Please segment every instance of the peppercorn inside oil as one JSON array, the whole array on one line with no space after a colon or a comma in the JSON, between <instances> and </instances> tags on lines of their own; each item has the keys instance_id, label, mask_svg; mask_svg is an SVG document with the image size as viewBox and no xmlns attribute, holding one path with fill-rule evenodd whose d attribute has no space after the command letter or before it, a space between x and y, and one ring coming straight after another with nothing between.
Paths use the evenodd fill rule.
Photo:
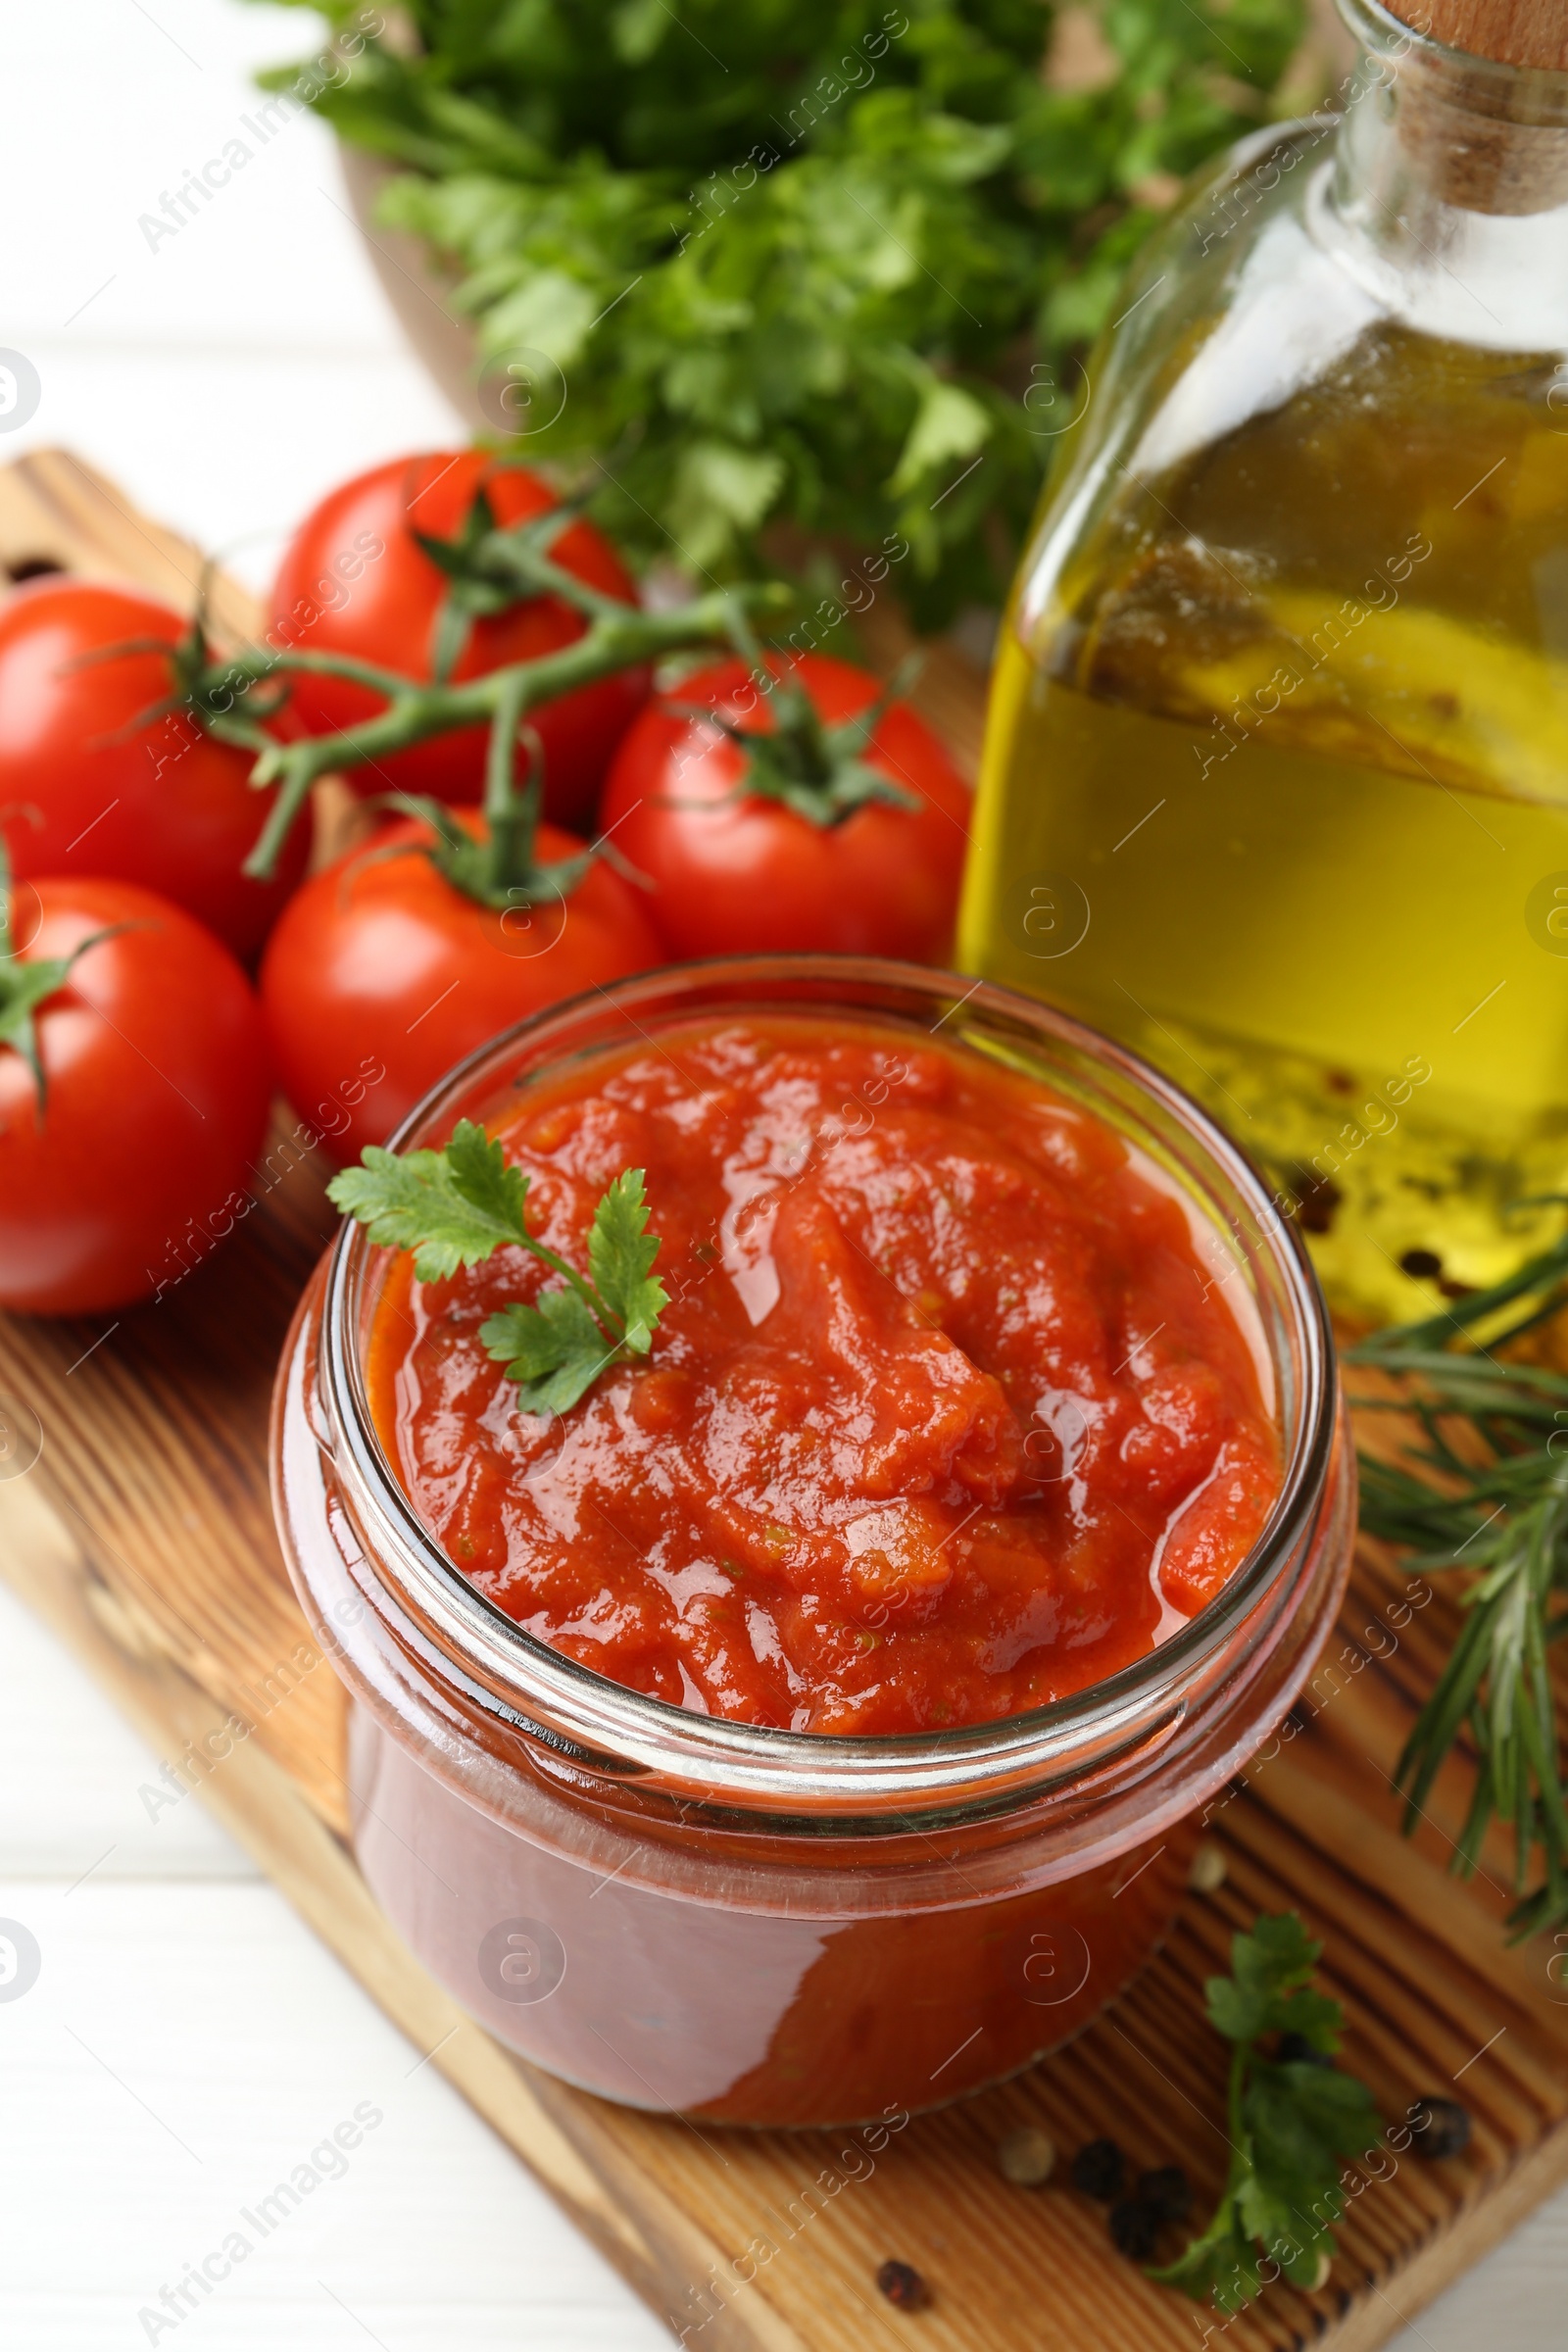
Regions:
<instances>
[{"instance_id":1,"label":"peppercorn inside oil","mask_svg":"<svg viewBox=\"0 0 1568 2352\"><path fill-rule=\"evenodd\" d=\"M1156 472L1130 466L1031 614L1027 576L999 658L959 944L967 967L1049 999L1133 1044L1207 1103L1298 1203L1326 1280L1343 1304L1395 1317L1431 1307L1434 1287L1493 1281L1560 1229L1561 1210L1511 1204L1568 1187L1568 374L1556 356L1507 354L1438 342L1382 321L1294 395Z\"/></svg>"}]
</instances>

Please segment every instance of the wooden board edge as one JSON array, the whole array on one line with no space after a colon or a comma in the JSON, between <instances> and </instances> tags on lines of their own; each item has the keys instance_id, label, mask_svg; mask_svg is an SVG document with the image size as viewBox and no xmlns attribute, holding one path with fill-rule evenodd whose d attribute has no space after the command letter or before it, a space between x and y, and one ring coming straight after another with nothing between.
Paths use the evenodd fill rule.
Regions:
<instances>
[{"instance_id":1,"label":"wooden board edge","mask_svg":"<svg viewBox=\"0 0 1568 2352\"><path fill-rule=\"evenodd\" d=\"M259 634L264 615L257 598L230 576L209 564L200 548L182 534L144 515L121 496L106 476L65 448L42 448L23 453L0 469L0 564L8 573L16 564L50 564L86 578L158 596L184 612L193 611L199 583L206 577L211 612L220 636L243 639ZM116 560L122 546L128 561Z\"/></svg>"},{"instance_id":2,"label":"wooden board edge","mask_svg":"<svg viewBox=\"0 0 1568 2352\"><path fill-rule=\"evenodd\" d=\"M1438 2230L1382 2285L1370 2284L1366 2298L1332 2325L1323 2342L1335 2352L1378 2352L1402 2329L1413 2327L1421 2312L1485 2257L1568 2180L1568 2126L1549 2133L1487 2192Z\"/></svg>"},{"instance_id":3,"label":"wooden board edge","mask_svg":"<svg viewBox=\"0 0 1568 2352\"><path fill-rule=\"evenodd\" d=\"M534 2075L479 2027L411 1955L382 1916L345 1844L321 1820L284 1768L255 1742L244 1742L205 1779L198 1794L393 2023L515 2153L662 2322L672 2302L725 2259L723 2250L643 2168L633 2166L593 2119L597 2101ZM91 1563L40 1490L24 1479L0 1487L0 1576L88 1671L137 1732L157 1748L174 1751L225 1724L225 1710L170 1659L121 1647L111 1634L114 1617L93 1604ZM760 2293L744 2313L732 2304L710 2337L714 2352L808 2352L808 2344ZM627 2202L613 2201L604 2173L619 2176Z\"/></svg>"}]
</instances>

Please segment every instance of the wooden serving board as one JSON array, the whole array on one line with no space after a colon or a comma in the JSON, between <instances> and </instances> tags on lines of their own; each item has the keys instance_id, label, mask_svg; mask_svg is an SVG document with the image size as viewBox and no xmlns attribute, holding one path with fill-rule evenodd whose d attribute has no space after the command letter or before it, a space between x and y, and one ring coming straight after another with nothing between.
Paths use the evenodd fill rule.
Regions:
<instances>
[{"instance_id":1,"label":"wooden serving board","mask_svg":"<svg viewBox=\"0 0 1568 2352\"><path fill-rule=\"evenodd\" d=\"M401 2028L527 2163L679 2336L711 2352L860 2352L868 2339L952 2352L1039 2352L1043 2346L1174 2352L1218 2330L1215 2316L1148 2281L1109 2246L1104 2211L1065 2185L1066 2156L1089 2137L1109 2132L1139 2167L1182 2161L1206 2206L1225 2173L1223 2047L1201 2019L1201 1984L1258 1910L1295 1906L1326 1945L1322 1976L1348 2012L1348 2057L1393 2123L1423 2093L1461 2097L1476 2127L1465 2157L1432 2164L1387 2150L1360 2173L1331 2278L1315 2295L1273 2285L1224 2331L1247 2352L1317 2342L1348 2352L1378 2346L1568 2175L1568 1984L1545 1943L1506 1947L1501 1858L1468 1886L1446 1870L1468 1797L1465 1770L1449 1767L1415 1841L1402 1839L1388 1775L1457 1622L1441 1593L1409 1613L1403 1573L1364 1546L1337 1642L1297 1712L1298 1735L1252 1766L1209 1825L1229 1863L1222 1887L1189 1899L1166 1950L1123 2000L1068 2049L1014 2082L908 2126L874 2161L839 2162L841 2134L727 2132L616 2109L536 2074L491 2041L405 1951L370 1900L346 1841L342 1692L311 1644L279 1561L268 1500L264 1439L271 1373L294 1300L331 1226L318 1168L278 1151L257 1168L257 1207L222 1250L156 1305L87 1322L0 1321L0 1562L8 1580L87 1665L159 1753L173 1764L233 1713L252 1729L199 1784L205 1799ZM0 565L73 567L188 600L199 559L71 457L44 453L0 472ZM1009 2186L995 2166L996 2141L1023 2122L1044 2126L1064 2155L1045 2189ZM952 655L927 669L929 705L972 751L981 682ZM900 2313L876 2292L874 2272L891 2255L916 2265L933 2291L929 2309ZM778 2251L744 2288L729 2266L759 2236ZM221 587L219 614L236 632L255 623L241 591Z\"/></svg>"}]
</instances>

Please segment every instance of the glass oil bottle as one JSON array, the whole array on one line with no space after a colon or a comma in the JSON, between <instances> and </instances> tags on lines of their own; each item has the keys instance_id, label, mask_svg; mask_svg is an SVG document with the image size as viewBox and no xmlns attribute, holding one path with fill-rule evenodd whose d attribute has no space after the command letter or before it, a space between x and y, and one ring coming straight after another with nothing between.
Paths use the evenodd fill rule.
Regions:
<instances>
[{"instance_id":1,"label":"glass oil bottle","mask_svg":"<svg viewBox=\"0 0 1568 2352\"><path fill-rule=\"evenodd\" d=\"M1340 1306L1381 1320L1430 1312L1440 1296L1492 1282L1562 1230L1568 1168L1568 56L1525 66L1470 56L1415 31L1371 0L1341 0L1362 55L1338 114L1258 134L1195 189L1145 256L1087 380L1003 629L959 935L966 967L1047 998L1131 1043L1205 1102L1270 1173Z\"/></svg>"}]
</instances>

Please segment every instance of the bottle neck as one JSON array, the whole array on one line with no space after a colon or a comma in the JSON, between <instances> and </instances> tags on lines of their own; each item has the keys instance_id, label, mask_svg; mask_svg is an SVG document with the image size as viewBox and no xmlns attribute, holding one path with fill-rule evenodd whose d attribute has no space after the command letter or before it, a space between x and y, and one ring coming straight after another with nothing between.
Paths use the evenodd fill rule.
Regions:
<instances>
[{"instance_id":1,"label":"bottle neck","mask_svg":"<svg viewBox=\"0 0 1568 2352\"><path fill-rule=\"evenodd\" d=\"M1342 262L1401 321L1426 333L1472 345L1531 352L1568 348L1568 74L1465 56L1416 31L1373 0L1340 0L1341 10L1362 49L1361 60L1348 88L1333 172L1318 196L1314 228Z\"/></svg>"}]
</instances>

